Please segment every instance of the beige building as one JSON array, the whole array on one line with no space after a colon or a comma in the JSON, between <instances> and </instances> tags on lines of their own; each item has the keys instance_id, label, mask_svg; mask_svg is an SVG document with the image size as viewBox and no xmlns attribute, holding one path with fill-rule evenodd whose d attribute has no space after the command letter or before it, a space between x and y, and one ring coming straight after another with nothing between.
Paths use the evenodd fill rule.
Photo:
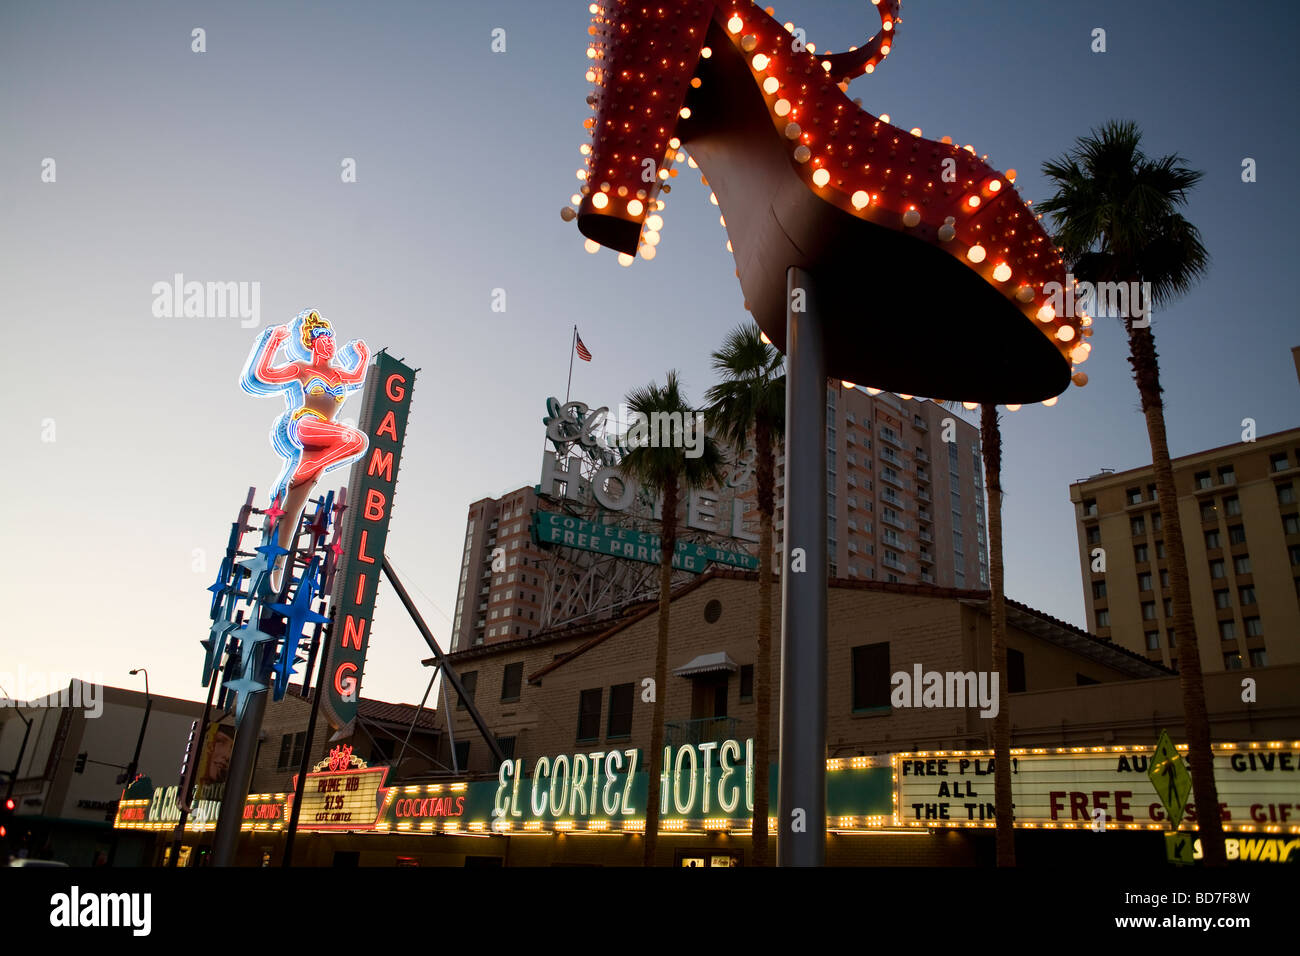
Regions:
<instances>
[{"instance_id":1,"label":"beige building","mask_svg":"<svg viewBox=\"0 0 1300 956\"><path fill-rule=\"evenodd\" d=\"M1204 671L1300 663L1300 452L1300 428L1173 459L1174 477L1191 585L1194 620ZM1169 666L1176 666L1178 649L1152 468L1148 466L1118 473L1106 472L1071 485L1070 496L1076 507L1080 557L1089 629L1099 636Z\"/></svg>"},{"instance_id":2,"label":"beige building","mask_svg":"<svg viewBox=\"0 0 1300 956\"><path fill-rule=\"evenodd\" d=\"M927 749L979 749L992 747L992 720L980 715L980 706L892 707L892 675L898 672L990 672L992 655L986 592L839 579L829 589L827 757L850 756ZM450 655L452 665L472 689L475 703L508 754L533 759L543 754L649 746L653 706L643 699L644 680L654 676L658 605L650 602L618 620L467 649ZM657 690L666 696L666 744L747 738L754 733L754 612L758 579L754 573L713 570L678 591L673 598L667 686ZM1008 603L1008 686L1015 740L1068 739L1073 714L1049 707L1037 709L1032 722L1020 718L1017 701L1037 693L1097 684L1176 681L1168 669L1014 601ZM460 763L474 772L495 773L496 765L464 706L457 700L438 720L443 729L449 714ZM776 760L780 661L774 659L770 763ZM1131 705L1150 719L1150 689L1132 696ZM1096 736L1092 722L1103 717L1083 709L1078 734ZM773 610L774 635L779 636L779 599ZM1147 733L1125 739L1146 742Z\"/></svg>"},{"instance_id":3,"label":"beige building","mask_svg":"<svg viewBox=\"0 0 1300 956\"><path fill-rule=\"evenodd\" d=\"M833 577L980 589L988 587L985 507L978 430L960 416L930 401L904 400L888 392L874 395L838 384L827 390L828 530L829 573ZM611 559L598 567L537 548L530 535L531 516L541 501L534 486L524 486L498 498L484 498L469 505L452 639L454 650L536 635L553 624L611 619L629 598L639 600L658 590L655 566ZM735 546L753 554L758 528L752 467L733 468L731 478L746 509L745 532L752 540L735 540ZM784 467L778 460L774 546L778 555L782 547ZM502 548L503 568L492 570L492 555ZM692 515L700 503L688 500L685 514Z\"/></svg>"}]
</instances>

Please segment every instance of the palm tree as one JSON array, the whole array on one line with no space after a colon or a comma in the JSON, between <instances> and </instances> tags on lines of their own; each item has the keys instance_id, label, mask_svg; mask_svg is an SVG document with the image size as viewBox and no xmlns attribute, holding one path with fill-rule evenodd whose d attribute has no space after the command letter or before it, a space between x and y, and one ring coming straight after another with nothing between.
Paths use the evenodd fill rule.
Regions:
<instances>
[{"instance_id":1,"label":"palm tree","mask_svg":"<svg viewBox=\"0 0 1300 956\"><path fill-rule=\"evenodd\" d=\"M754 781L752 837L753 865L767 865L769 796L768 756L770 745L772 607L773 582L774 444L784 436L785 412L785 384L782 355L764 339L757 326L750 324L736 327L712 356L714 370L722 374L723 380L706 392L708 418L712 432L728 440L737 453L747 445L752 430L756 453L755 469L758 509L760 518L758 610L755 675L756 728L755 733L755 753L759 763Z\"/></svg>"},{"instance_id":2,"label":"palm tree","mask_svg":"<svg viewBox=\"0 0 1300 956\"><path fill-rule=\"evenodd\" d=\"M1110 121L1083 138L1061 158L1043 164L1043 171L1058 187L1054 196L1039 207L1052 217L1056 230L1055 240L1079 281L1126 283L1131 290L1148 289L1141 296L1146 309L1165 305L1190 289L1207 271L1209 257L1197 229L1180 214L1189 190L1199 182L1203 173L1188 168L1183 157L1171 154L1152 160L1140 149L1141 133L1133 122ZM1188 758L1197 803L1203 807L1218 807L1201 663L1190 598L1188 572L1166 432L1156 349L1149 319L1135 320L1132 292L1121 317L1128 335L1131 365L1149 435L1172 596L1174 632L1182 646L1178 660L1189 753ZM1218 813L1201 814L1198 823L1206 865L1226 865L1224 834Z\"/></svg>"},{"instance_id":3,"label":"palm tree","mask_svg":"<svg viewBox=\"0 0 1300 956\"><path fill-rule=\"evenodd\" d=\"M655 690L648 773L648 797L644 843L644 865L654 864L659 816L665 713L672 558L676 549L681 492L721 482L723 457L716 443L706 435L695 432L690 443L699 442L699 454L689 458L685 430L686 423L699 421L687 403L676 372L670 371L662 388L653 383L630 391L625 400L635 420L643 415L656 442L636 441L637 424L629 434L630 449L619 464L623 474L653 494L662 494L660 575L658 628L655 670Z\"/></svg>"},{"instance_id":4,"label":"palm tree","mask_svg":"<svg viewBox=\"0 0 1300 956\"><path fill-rule=\"evenodd\" d=\"M999 675L999 704L993 727L994 748L994 782L997 866L1015 866L1015 852L1011 778L1009 693L1007 683L1006 615L1002 537L1001 438L997 405L985 403L980 406L981 455L983 460L988 501L989 598L993 672ZM958 403L942 402L944 406L955 410Z\"/></svg>"}]
</instances>

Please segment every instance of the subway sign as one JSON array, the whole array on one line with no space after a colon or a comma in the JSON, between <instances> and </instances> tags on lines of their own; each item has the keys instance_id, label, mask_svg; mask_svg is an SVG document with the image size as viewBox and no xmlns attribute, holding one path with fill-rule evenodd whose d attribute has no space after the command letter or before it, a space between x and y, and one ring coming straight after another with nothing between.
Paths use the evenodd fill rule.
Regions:
<instances>
[{"instance_id":1,"label":"subway sign","mask_svg":"<svg viewBox=\"0 0 1300 956\"><path fill-rule=\"evenodd\" d=\"M330 654L324 702L328 720L336 728L349 725L356 716L378 584L405 435L415 371L382 351L368 376L359 428L370 439L366 453L352 465L349 481L349 506L341 536L343 553L331 603L335 612L330 627Z\"/></svg>"},{"instance_id":2,"label":"subway sign","mask_svg":"<svg viewBox=\"0 0 1300 956\"><path fill-rule=\"evenodd\" d=\"M1169 830L1168 814L1146 775L1153 747L1077 747L1012 749L1012 799L1016 826L1031 828ZM1218 809L1225 830L1300 834L1300 742L1214 744L1214 769L1220 804ZM898 753L892 758L897 785L894 810L894 824L919 827L988 826L995 824L992 751ZM1199 811L1192 793L1184 818L1195 827Z\"/></svg>"}]
</instances>

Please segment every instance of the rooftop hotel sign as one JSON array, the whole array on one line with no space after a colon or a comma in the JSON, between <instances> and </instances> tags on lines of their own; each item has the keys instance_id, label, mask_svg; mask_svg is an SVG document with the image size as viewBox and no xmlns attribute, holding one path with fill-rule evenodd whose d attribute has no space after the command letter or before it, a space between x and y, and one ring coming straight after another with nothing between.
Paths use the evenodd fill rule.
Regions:
<instances>
[{"instance_id":1,"label":"rooftop hotel sign","mask_svg":"<svg viewBox=\"0 0 1300 956\"><path fill-rule=\"evenodd\" d=\"M1153 747L1078 747L1013 750L1012 797L1016 826L1054 828L1169 829L1167 812L1147 777ZM1214 769L1220 801L1219 811L1225 830L1300 834L1300 742L1215 744ZM989 826L995 821L991 751L955 752L900 753L893 758L897 782L894 823L909 826ZM1193 792L1184 819L1195 825L1199 809Z\"/></svg>"},{"instance_id":2,"label":"rooftop hotel sign","mask_svg":"<svg viewBox=\"0 0 1300 956\"><path fill-rule=\"evenodd\" d=\"M349 481L350 505L341 536L343 552L332 601L334 616L330 631L330 650L324 702L329 721L334 727L346 726L355 719L379 579L411 399L415 371L383 351L377 357L367 383L359 428L369 440L367 452L353 464Z\"/></svg>"}]
</instances>

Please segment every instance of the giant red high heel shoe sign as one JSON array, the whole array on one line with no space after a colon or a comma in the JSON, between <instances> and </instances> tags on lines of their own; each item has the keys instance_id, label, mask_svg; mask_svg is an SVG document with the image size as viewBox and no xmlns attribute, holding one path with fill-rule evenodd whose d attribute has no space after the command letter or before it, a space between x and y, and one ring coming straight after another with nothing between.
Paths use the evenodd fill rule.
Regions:
<instances>
[{"instance_id":1,"label":"giant red high heel shoe sign","mask_svg":"<svg viewBox=\"0 0 1300 956\"><path fill-rule=\"evenodd\" d=\"M1014 170L1003 174L986 165L970 147L925 139L855 106L842 89L850 78L873 71L890 54L899 22L898 0L878 0L882 28L864 47L838 54L819 53L751 2L604 0L593 5L588 77L595 85L576 212L565 213L589 239L624 254L653 258L663 223L663 197L688 146L720 206L748 309L778 347L786 343L786 270L793 265L808 271L824 322L829 375L899 392L983 402L1026 403L1052 397L1067 387L1073 366L1087 358L1088 319L1055 314L1049 283L1066 281L1063 265L1050 239L1014 188Z\"/></svg>"},{"instance_id":2,"label":"giant red high heel shoe sign","mask_svg":"<svg viewBox=\"0 0 1300 956\"><path fill-rule=\"evenodd\" d=\"M898 392L984 403L1027 403L1050 399L1087 376L1073 368L1088 358L1089 318L1057 314L1054 304L1067 280L1059 254L1014 185L1014 171L994 171L968 146L925 139L855 105L845 94L850 79L875 70L891 52L900 21L898 0L875 0L882 28L865 46L837 54L821 53L798 32L746 0L598 0L593 3L587 78L594 84L579 189L561 215L577 222L591 252L603 245L618 251L622 265L656 257L667 194L689 147L718 203L747 307L765 334L787 353L786 518L782 580L782 642L778 863L820 864L825 853L826 551L825 383L828 376Z\"/></svg>"}]
</instances>

